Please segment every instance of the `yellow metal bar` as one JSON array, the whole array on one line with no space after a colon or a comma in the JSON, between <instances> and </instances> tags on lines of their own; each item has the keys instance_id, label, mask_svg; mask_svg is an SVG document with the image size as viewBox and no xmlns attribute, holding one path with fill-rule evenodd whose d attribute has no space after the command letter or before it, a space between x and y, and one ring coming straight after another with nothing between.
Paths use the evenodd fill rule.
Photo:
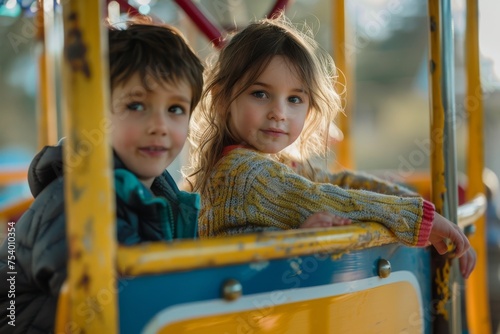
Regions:
<instances>
[{"instance_id":1,"label":"yellow metal bar","mask_svg":"<svg viewBox=\"0 0 500 334\"><path fill-rule=\"evenodd\" d=\"M63 3L64 41L64 56L63 69L65 129L64 155L65 197L69 251L68 281L71 325L77 331L83 333L117 333L117 308L114 270L115 266L116 244L114 195L112 191L111 167L111 152L108 140L107 114L109 107L109 73L107 61L107 34L102 23L105 2L97 0L68 0ZM87 306L88 312L82 312L82 308Z\"/></svg>"},{"instance_id":2,"label":"yellow metal bar","mask_svg":"<svg viewBox=\"0 0 500 334\"><path fill-rule=\"evenodd\" d=\"M430 62L429 60L430 80L431 123L430 130L431 152L431 177L432 181L431 200L435 205L438 213L443 214L444 206L444 199L446 191L444 151L444 144L445 112L443 104L443 92L442 87L443 69L441 40L442 32L442 23L440 17L440 4L439 0L428 0L428 9L430 25L429 29L429 40ZM436 315L433 319L433 332L443 334L452 332L452 328L454 323L452 317L456 314L454 301L449 298L456 292L451 289L450 274L453 275L451 259L447 256L441 256L433 249L433 264L432 268L433 276L433 302L435 309L431 311Z\"/></svg>"},{"instance_id":3,"label":"yellow metal bar","mask_svg":"<svg viewBox=\"0 0 500 334\"><path fill-rule=\"evenodd\" d=\"M467 23L465 46L466 68L466 94L464 103L468 116L469 123L468 156L467 162L468 184L466 195L469 200L478 193L484 194L485 190L482 176L484 167L483 121L482 89L481 91L478 31L478 0L467 0L466 15L466 25ZM476 268L468 279L466 292L467 318L471 334L482 333L491 333L491 328L488 297L486 222L484 214L475 222L476 232L469 237L472 246L477 254Z\"/></svg>"},{"instance_id":4,"label":"yellow metal bar","mask_svg":"<svg viewBox=\"0 0 500 334\"><path fill-rule=\"evenodd\" d=\"M128 247L120 246L118 250L118 273L129 275L136 275L166 272L252 262L317 253L338 256L350 251L392 243L398 242L394 235L382 225L377 223L357 223L347 226L340 226L325 229L293 230L242 235L215 239L199 240L187 240L170 243L151 243Z\"/></svg>"},{"instance_id":5,"label":"yellow metal bar","mask_svg":"<svg viewBox=\"0 0 500 334\"><path fill-rule=\"evenodd\" d=\"M344 0L333 0L332 5L332 42L333 56L336 66L339 70L338 82L337 86L341 91L338 92L343 94L345 106L344 110L345 114L338 115L335 122L343 134L343 139L337 146L335 163L331 165L330 169L334 171L338 169L339 164L341 168L354 169L354 164L352 154L352 146L350 132L350 119L352 115L351 111L353 110L352 102L355 100L352 97L354 93L351 82L353 78L350 74L350 65L346 59L346 38L345 27L346 23L345 16L345 7ZM353 54L348 58L352 59L355 55Z\"/></svg>"},{"instance_id":6,"label":"yellow metal bar","mask_svg":"<svg viewBox=\"0 0 500 334\"><path fill-rule=\"evenodd\" d=\"M65 281L60 289L59 294L57 305L57 314L55 324L55 333L64 333L64 334L73 332L68 324L71 323L69 311L69 292L68 283L69 282Z\"/></svg>"},{"instance_id":7,"label":"yellow metal bar","mask_svg":"<svg viewBox=\"0 0 500 334\"><path fill-rule=\"evenodd\" d=\"M440 36L439 3L437 0L429 0L428 4L430 23L430 65L430 84L431 92L430 96L431 102L431 131L430 136L432 149L431 150L431 162L432 186L431 197L432 201L436 207L436 212L443 213L443 198L446 191L444 173L444 161L443 142L444 134L443 132L445 119L442 101L442 91L441 86L442 70Z\"/></svg>"},{"instance_id":8,"label":"yellow metal bar","mask_svg":"<svg viewBox=\"0 0 500 334\"><path fill-rule=\"evenodd\" d=\"M57 117L55 101L54 61L53 52L50 52L47 46L50 34L52 33L54 9L53 6L54 1L50 0L38 0L37 23L37 42L41 45L40 52L38 56L38 67L39 71L38 78L38 104L37 108L38 138L38 145L39 149L47 145L53 145L57 143Z\"/></svg>"}]
</instances>

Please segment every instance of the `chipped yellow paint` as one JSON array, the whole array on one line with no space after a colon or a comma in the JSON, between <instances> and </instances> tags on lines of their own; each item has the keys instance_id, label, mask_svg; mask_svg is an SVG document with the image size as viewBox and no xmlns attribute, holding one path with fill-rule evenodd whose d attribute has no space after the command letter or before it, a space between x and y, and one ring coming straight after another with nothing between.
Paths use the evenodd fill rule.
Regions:
<instances>
[{"instance_id":1,"label":"chipped yellow paint","mask_svg":"<svg viewBox=\"0 0 500 334\"><path fill-rule=\"evenodd\" d=\"M443 147L445 115L442 100L442 93L441 85L442 73L441 50L440 42L441 24L439 17L439 4L437 0L429 0L428 5L430 24L430 82L431 93L430 97L431 103L431 126L430 131L432 187L431 198L438 212L442 213L443 209L443 197L446 190L445 186L444 171L444 158Z\"/></svg>"},{"instance_id":2,"label":"chipped yellow paint","mask_svg":"<svg viewBox=\"0 0 500 334\"><path fill-rule=\"evenodd\" d=\"M467 0L467 9L466 20L467 24L465 45L466 69L466 94L464 104L467 112L469 125L468 138L467 164L468 184L466 194L468 201L478 194L484 194L484 185L482 177L484 166L484 140L483 136L484 130L483 107L480 73L478 30L478 0ZM472 246L477 254L476 266L466 283L467 320L471 334L488 333L492 331L491 327L488 298L487 252L486 229L486 220L484 214L475 222L476 232L469 237Z\"/></svg>"},{"instance_id":3,"label":"chipped yellow paint","mask_svg":"<svg viewBox=\"0 0 500 334\"><path fill-rule=\"evenodd\" d=\"M57 307L57 314L55 324L55 330L54 332L59 334L66 333L71 333L75 332L71 325L72 325L70 318L70 311L69 292L68 283L66 280L61 287L58 298Z\"/></svg>"},{"instance_id":4,"label":"chipped yellow paint","mask_svg":"<svg viewBox=\"0 0 500 334\"><path fill-rule=\"evenodd\" d=\"M443 267L437 269L435 280L437 291L442 297L442 299L438 300L436 304L436 311L443 316L445 320L449 320L449 314L446 305L450 298L449 280L450 272L450 262L446 261Z\"/></svg>"},{"instance_id":5,"label":"chipped yellow paint","mask_svg":"<svg viewBox=\"0 0 500 334\"><path fill-rule=\"evenodd\" d=\"M442 30L440 18L440 9L439 0L428 0L428 10L430 22L429 32L430 70L430 87L431 115L430 119L431 123L430 130L431 154L430 158L431 164L432 183L431 200L434 204L438 213L443 213L443 208L444 196L446 191L445 180L444 141L445 112L442 97L443 92L441 88L442 82L443 65L441 58L441 36ZM434 329L439 328L439 330L449 330L450 324L448 321L448 310L451 306L449 302L450 290L449 275L443 275L443 273L450 265L450 259L446 256L441 257L434 252L435 255L433 261L436 267L434 277L437 287L433 294L437 301L435 313L442 317L436 317L434 324Z\"/></svg>"},{"instance_id":6,"label":"chipped yellow paint","mask_svg":"<svg viewBox=\"0 0 500 334\"><path fill-rule=\"evenodd\" d=\"M346 252L343 252L332 254L331 259L335 261L336 260L340 260L344 255L349 253L349 251L344 251Z\"/></svg>"},{"instance_id":7,"label":"chipped yellow paint","mask_svg":"<svg viewBox=\"0 0 500 334\"><path fill-rule=\"evenodd\" d=\"M38 10L36 14L37 22L37 43L40 44L38 59L38 100L37 110L38 134L38 147L40 149L47 145L55 145L57 142L57 122L55 98L54 60L54 56L46 46L48 40L53 33L52 29L53 25L54 12L53 1L43 0L38 0Z\"/></svg>"},{"instance_id":8,"label":"chipped yellow paint","mask_svg":"<svg viewBox=\"0 0 500 334\"><path fill-rule=\"evenodd\" d=\"M214 333L251 333L255 334L276 333L302 333L306 334L323 333L423 333L423 317L417 293L412 285L407 282L398 282L369 289L336 296L313 299L292 303L274 305L264 308L207 316L166 324L154 333L160 334L175 333L201 333L205 334Z\"/></svg>"},{"instance_id":9,"label":"chipped yellow paint","mask_svg":"<svg viewBox=\"0 0 500 334\"><path fill-rule=\"evenodd\" d=\"M114 276L116 244L114 197L112 190L111 167L111 152L108 139L106 111L109 107L109 77L106 53L107 37L101 16L105 1L93 0L85 1L69 0L63 3L64 37L64 50L63 73L65 128L64 157L65 199L67 222L67 233L69 252L68 281L70 308L70 323L74 332L91 333L117 333L117 312Z\"/></svg>"},{"instance_id":10,"label":"chipped yellow paint","mask_svg":"<svg viewBox=\"0 0 500 334\"><path fill-rule=\"evenodd\" d=\"M305 255L315 253L341 254L349 251L398 242L396 238L390 231L380 224L376 223L359 223L346 226L340 226L326 229L294 230L256 234L241 235L215 239L201 240L187 240L168 243L151 243L128 247L120 246L118 250L118 268L120 273L130 275L166 272L260 261L286 257Z\"/></svg>"}]
</instances>

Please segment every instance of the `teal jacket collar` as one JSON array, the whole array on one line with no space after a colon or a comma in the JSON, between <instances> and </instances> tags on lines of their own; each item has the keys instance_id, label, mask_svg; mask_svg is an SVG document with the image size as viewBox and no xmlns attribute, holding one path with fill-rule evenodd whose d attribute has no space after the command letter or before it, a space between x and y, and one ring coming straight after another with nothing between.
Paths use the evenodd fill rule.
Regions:
<instances>
[{"instance_id":1,"label":"teal jacket collar","mask_svg":"<svg viewBox=\"0 0 500 334\"><path fill-rule=\"evenodd\" d=\"M114 171L115 179L115 188L117 196L124 202L132 207L139 212L143 217L147 217L150 222L156 222L160 227L163 239L168 240L183 238L195 238L197 234L197 227L198 215L200 208L200 198L198 194L185 192L179 190L175 182L167 171L155 179L151 190L146 188L133 173L125 169L117 169Z\"/></svg>"}]
</instances>

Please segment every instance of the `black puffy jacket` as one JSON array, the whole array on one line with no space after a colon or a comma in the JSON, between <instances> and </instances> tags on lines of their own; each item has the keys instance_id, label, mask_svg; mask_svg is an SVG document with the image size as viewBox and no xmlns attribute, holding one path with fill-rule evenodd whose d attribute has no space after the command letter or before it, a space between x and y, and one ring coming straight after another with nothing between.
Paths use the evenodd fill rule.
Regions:
<instances>
[{"instance_id":1,"label":"black puffy jacket","mask_svg":"<svg viewBox=\"0 0 500 334\"><path fill-rule=\"evenodd\" d=\"M45 147L33 160L28 171L28 181L35 201L15 225L15 271L8 267L8 243L5 239L0 248L0 333L53 333L58 292L66 277L66 270L68 255L66 235L63 182L62 173L62 146ZM119 243L129 245L147 241L170 240L177 238L195 238L197 229L197 218L200 202L198 195L179 191L173 180L167 171L155 179L150 190L143 186L135 176L126 169L115 155L114 165L117 217L117 239ZM15 297L10 292L13 287L6 283L11 276L15 276ZM11 300L15 300L15 311L8 310ZM14 319L10 314L15 314L15 327L8 324ZM14 271L15 275L7 274Z\"/></svg>"}]
</instances>

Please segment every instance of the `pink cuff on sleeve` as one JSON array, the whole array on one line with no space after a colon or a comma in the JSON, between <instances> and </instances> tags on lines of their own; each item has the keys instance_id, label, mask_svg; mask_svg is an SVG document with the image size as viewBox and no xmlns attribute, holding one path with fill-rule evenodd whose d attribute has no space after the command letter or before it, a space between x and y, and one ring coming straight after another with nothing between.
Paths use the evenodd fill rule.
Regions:
<instances>
[{"instance_id":1,"label":"pink cuff on sleeve","mask_svg":"<svg viewBox=\"0 0 500 334\"><path fill-rule=\"evenodd\" d=\"M425 246L429 238L432 227L435 211L435 206L430 202L424 199L422 209L423 207L423 212L417 244L416 246L419 247Z\"/></svg>"}]
</instances>

